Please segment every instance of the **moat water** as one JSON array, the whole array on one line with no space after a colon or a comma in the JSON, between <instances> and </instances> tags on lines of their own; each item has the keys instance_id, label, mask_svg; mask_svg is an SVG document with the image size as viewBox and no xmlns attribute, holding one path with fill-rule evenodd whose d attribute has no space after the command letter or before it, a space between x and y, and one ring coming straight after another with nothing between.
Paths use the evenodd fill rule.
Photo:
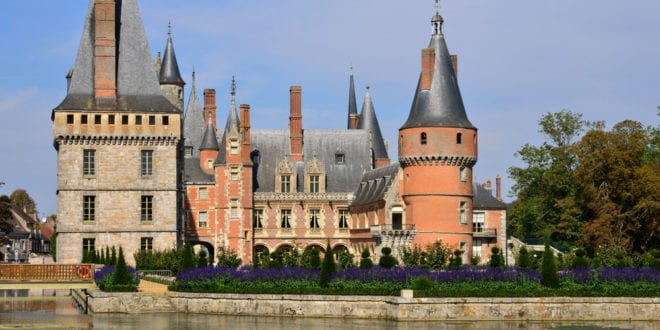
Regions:
<instances>
[{"instance_id":1,"label":"moat water","mask_svg":"<svg viewBox=\"0 0 660 330\"><path fill-rule=\"evenodd\" d=\"M143 329L235 329L302 330L347 329L386 329L390 330L403 329L556 329L629 329L656 330L660 329L660 322L517 322L467 321L399 322L380 320L367 320L324 318L262 317L174 313L128 314L85 314L76 307L66 291L55 292L51 290L0 290L0 329Z\"/></svg>"}]
</instances>

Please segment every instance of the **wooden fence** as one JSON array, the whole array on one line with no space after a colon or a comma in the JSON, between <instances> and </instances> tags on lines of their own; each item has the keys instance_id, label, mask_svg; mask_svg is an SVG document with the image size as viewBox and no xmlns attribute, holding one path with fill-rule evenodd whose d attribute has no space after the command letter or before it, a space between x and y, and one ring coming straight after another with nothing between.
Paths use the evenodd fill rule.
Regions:
<instances>
[{"instance_id":1,"label":"wooden fence","mask_svg":"<svg viewBox=\"0 0 660 330\"><path fill-rule=\"evenodd\" d=\"M85 282L94 283L94 264L0 264L0 282L40 281L43 282Z\"/></svg>"}]
</instances>

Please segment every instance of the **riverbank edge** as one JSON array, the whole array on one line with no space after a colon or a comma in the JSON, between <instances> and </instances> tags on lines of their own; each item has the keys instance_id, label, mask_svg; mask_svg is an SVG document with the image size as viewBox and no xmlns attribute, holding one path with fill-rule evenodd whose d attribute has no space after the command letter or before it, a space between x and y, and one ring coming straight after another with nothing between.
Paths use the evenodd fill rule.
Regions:
<instances>
[{"instance_id":1,"label":"riverbank edge","mask_svg":"<svg viewBox=\"0 0 660 330\"><path fill-rule=\"evenodd\" d=\"M88 313L188 313L257 316L279 316L378 319L405 321L461 320L470 321L488 320L529 321L559 320L566 321L660 321L660 297L648 298L611 297L603 298L550 297L534 298L421 298L382 296L353 296L245 294L217 294L170 292L157 294L151 293L110 293L97 290L91 291L73 290L72 297L80 306L87 306Z\"/></svg>"}]
</instances>

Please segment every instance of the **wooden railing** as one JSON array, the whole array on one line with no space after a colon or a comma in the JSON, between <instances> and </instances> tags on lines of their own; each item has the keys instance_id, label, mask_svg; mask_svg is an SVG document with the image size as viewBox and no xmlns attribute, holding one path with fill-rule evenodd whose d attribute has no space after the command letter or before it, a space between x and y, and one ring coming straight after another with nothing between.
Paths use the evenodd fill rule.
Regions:
<instances>
[{"instance_id":1,"label":"wooden railing","mask_svg":"<svg viewBox=\"0 0 660 330\"><path fill-rule=\"evenodd\" d=\"M94 264L0 264L0 282L30 281L53 282L86 282L93 283L94 279Z\"/></svg>"}]
</instances>

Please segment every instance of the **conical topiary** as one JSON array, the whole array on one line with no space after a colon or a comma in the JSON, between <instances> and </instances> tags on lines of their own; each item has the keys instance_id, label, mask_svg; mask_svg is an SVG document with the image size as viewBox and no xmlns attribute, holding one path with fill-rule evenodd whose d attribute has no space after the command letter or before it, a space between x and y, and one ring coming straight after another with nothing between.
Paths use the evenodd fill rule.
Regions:
<instances>
[{"instance_id":1,"label":"conical topiary","mask_svg":"<svg viewBox=\"0 0 660 330\"><path fill-rule=\"evenodd\" d=\"M331 246L329 241L328 241L325 255L322 262L321 271L319 275L319 285L324 288L328 286L329 278L332 274L336 272L336 266L333 255Z\"/></svg>"},{"instance_id":2,"label":"conical topiary","mask_svg":"<svg viewBox=\"0 0 660 330\"><path fill-rule=\"evenodd\" d=\"M120 245L119 252L117 262L115 268L115 270L113 274L111 283L114 285L129 285L133 283L133 276L128 269L124 256L122 247Z\"/></svg>"}]
</instances>

